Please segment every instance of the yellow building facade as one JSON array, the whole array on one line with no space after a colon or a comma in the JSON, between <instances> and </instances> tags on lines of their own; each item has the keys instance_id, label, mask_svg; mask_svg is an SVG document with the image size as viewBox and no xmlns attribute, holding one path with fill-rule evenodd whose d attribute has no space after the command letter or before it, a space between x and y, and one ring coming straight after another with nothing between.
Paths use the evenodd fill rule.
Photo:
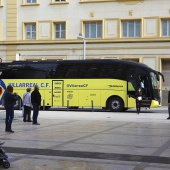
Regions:
<instances>
[{"instance_id":1,"label":"yellow building facade","mask_svg":"<svg viewBox=\"0 0 170 170\"><path fill-rule=\"evenodd\" d=\"M20 60L49 60L56 59L60 60L83 59L83 40L77 38L80 32L86 43L86 59L118 59L131 60L143 63L163 73L165 77L165 82L160 84L163 105L167 105L167 98L168 90L170 90L170 0L18 0L0 0L0 56L2 62L16 60L16 58Z\"/></svg>"}]
</instances>

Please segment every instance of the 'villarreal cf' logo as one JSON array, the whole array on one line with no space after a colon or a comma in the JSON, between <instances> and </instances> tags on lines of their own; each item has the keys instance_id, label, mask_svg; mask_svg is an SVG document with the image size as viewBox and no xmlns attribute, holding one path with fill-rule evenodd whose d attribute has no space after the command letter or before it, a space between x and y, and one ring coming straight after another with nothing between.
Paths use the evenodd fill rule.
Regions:
<instances>
[{"instance_id":1,"label":"'villarreal cf' logo","mask_svg":"<svg viewBox=\"0 0 170 170\"><path fill-rule=\"evenodd\" d=\"M4 98L4 94L6 89L6 86L4 82L2 82L4 81L0 79L0 106L2 103L2 99Z\"/></svg>"}]
</instances>

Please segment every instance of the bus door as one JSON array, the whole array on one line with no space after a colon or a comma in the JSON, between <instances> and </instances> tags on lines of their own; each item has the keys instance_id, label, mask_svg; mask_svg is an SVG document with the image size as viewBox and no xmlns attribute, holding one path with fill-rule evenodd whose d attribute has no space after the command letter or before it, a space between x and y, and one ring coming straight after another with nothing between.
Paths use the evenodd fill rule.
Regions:
<instances>
[{"instance_id":1,"label":"bus door","mask_svg":"<svg viewBox=\"0 0 170 170\"><path fill-rule=\"evenodd\" d=\"M52 91L53 101L52 99L53 103L53 106L63 106L63 81L61 80L53 80L53 84L52 82L53 86Z\"/></svg>"},{"instance_id":2,"label":"bus door","mask_svg":"<svg viewBox=\"0 0 170 170\"><path fill-rule=\"evenodd\" d=\"M136 90L135 90L137 87L136 76L132 74L129 74L127 78L127 99L128 107L127 105L128 108L132 107L136 107L136 97L135 99L136 95L135 97Z\"/></svg>"}]
</instances>

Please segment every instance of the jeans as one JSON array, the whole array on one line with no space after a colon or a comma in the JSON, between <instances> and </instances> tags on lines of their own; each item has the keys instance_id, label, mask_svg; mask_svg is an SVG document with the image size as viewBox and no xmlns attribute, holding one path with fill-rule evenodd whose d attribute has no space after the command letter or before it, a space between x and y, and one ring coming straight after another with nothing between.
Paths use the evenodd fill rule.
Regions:
<instances>
[{"instance_id":1,"label":"jeans","mask_svg":"<svg viewBox=\"0 0 170 170\"><path fill-rule=\"evenodd\" d=\"M34 103L32 104L33 106L33 124L36 124L37 122L37 120L39 112L39 105L38 105Z\"/></svg>"},{"instance_id":2,"label":"jeans","mask_svg":"<svg viewBox=\"0 0 170 170\"><path fill-rule=\"evenodd\" d=\"M6 117L5 122L6 126L5 130L12 130L11 127L14 116L14 108L6 108Z\"/></svg>"},{"instance_id":3,"label":"jeans","mask_svg":"<svg viewBox=\"0 0 170 170\"><path fill-rule=\"evenodd\" d=\"M170 104L168 107L169 116L170 118Z\"/></svg>"}]
</instances>

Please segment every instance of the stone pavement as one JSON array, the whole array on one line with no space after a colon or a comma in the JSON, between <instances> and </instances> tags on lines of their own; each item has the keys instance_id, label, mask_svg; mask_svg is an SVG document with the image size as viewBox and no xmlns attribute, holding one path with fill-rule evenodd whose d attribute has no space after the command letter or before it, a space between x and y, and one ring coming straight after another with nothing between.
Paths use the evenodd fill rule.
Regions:
<instances>
[{"instance_id":1,"label":"stone pavement","mask_svg":"<svg viewBox=\"0 0 170 170\"><path fill-rule=\"evenodd\" d=\"M3 147L11 158L10 160L11 170L170 170L170 120L165 119L168 117L167 106L155 109L147 110L143 109L139 115L132 109L126 112L118 113L95 111L94 112L88 111L57 111L54 109L51 111L40 111L39 118L39 123L42 125L32 125L32 123L22 121L21 111L15 110L15 118L12 126L15 133L11 134L4 131L4 126L5 111L1 109L0 112L0 141L5 141ZM0 170L3 169L1 166Z\"/></svg>"}]
</instances>

